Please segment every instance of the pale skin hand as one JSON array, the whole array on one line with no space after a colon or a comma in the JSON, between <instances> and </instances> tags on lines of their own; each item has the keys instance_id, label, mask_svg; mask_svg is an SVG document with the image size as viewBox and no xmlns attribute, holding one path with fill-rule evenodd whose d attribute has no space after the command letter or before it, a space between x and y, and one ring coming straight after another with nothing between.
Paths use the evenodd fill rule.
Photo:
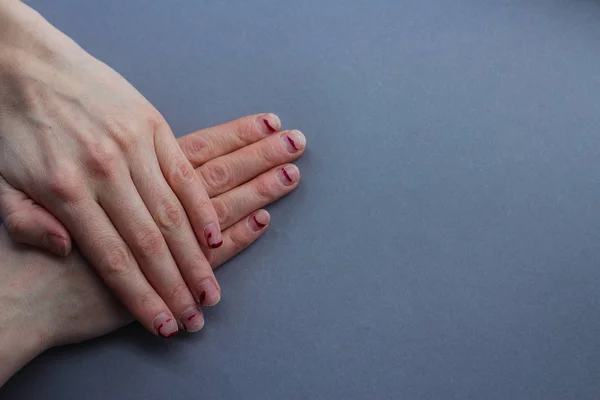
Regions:
<instances>
[{"instance_id":1,"label":"pale skin hand","mask_svg":"<svg viewBox=\"0 0 600 400\"><path fill-rule=\"evenodd\" d=\"M133 318L122 307L76 251L65 257L55 257L33 248L15 244L10 240L4 228L0 226L0 252L3 256L0 265L0 360L0 386L11 376L30 360L48 348L65 344L78 342L108 333L131 322ZM179 140L179 144L196 169L197 174L204 184L218 213L225 244L217 249L203 248L212 267L216 268L241 251L263 234L270 221L269 214L262 207L288 194L297 187L300 177L298 169L289 162L298 158L304 151L306 139L298 132L278 132L265 137L259 127L266 115L255 115L191 134ZM192 331L202 328L204 321L201 309L197 307L191 321L195 326L182 327Z\"/></svg>"},{"instance_id":2,"label":"pale skin hand","mask_svg":"<svg viewBox=\"0 0 600 400\"><path fill-rule=\"evenodd\" d=\"M60 254L67 254L70 247L69 234L106 283L131 313L151 332L162 335L176 327L177 321L203 297L203 305L214 305L220 300L220 288L199 244L215 248L223 244L218 218L206 191L179 146L167 123L153 106L119 74L90 55L22 2L15 0L0 0L0 197L0 210L15 241L27 241L31 236L17 234L25 229L10 219L11 209L6 206L7 197L19 193L36 206L37 218L56 230L39 238L31 244L45 246Z\"/></svg>"}]
</instances>

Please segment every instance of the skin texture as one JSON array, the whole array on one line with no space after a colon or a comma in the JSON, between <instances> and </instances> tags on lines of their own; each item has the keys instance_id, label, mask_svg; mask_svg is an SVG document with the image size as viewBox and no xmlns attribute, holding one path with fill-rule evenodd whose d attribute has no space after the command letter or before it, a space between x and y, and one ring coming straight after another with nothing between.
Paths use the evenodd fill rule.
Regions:
<instances>
[{"instance_id":1,"label":"skin texture","mask_svg":"<svg viewBox=\"0 0 600 400\"><path fill-rule=\"evenodd\" d=\"M140 93L115 71L90 55L21 1L5 0L0 3L0 212L12 239L49 249L60 255L69 254L72 238L101 277L133 315L151 332L163 335L176 329L180 316L195 305L201 293L205 293L205 305L216 304L220 298L220 288L199 244L215 248L223 243L217 214L201 181L184 155L164 118ZM37 215L36 223L45 224L49 233L36 237L26 232L33 227L17 217L11 205L16 198L28 203Z\"/></svg>"},{"instance_id":2,"label":"skin texture","mask_svg":"<svg viewBox=\"0 0 600 400\"><path fill-rule=\"evenodd\" d=\"M32 247L13 243L4 228L0 226L0 252L2 259L0 267L0 360L0 386L30 360L48 348L89 339L108 333L129 323L134 320L98 277L76 249L68 257L58 257ZM223 125L193 133L179 140L181 148L195 168L195 172L205 187L217 212L225 243L219 249L202 248L213 269L218 267L260 237L268 227L270 220L269 214L262 207L286 195L297 187L300 176L297 167L290 163L304 152L305 140L301 133L288 131L263 133L263 120L273 115L264 114L246 117ZM201 309L196 307L192 319L198 324L189 330L199 330L204 324ZM295 137L298 143L298 150L290 152L286 144L288 137ZM282 181L279 173L284 168L294 180L294 184Z\"/></svg>"}]
</instances>

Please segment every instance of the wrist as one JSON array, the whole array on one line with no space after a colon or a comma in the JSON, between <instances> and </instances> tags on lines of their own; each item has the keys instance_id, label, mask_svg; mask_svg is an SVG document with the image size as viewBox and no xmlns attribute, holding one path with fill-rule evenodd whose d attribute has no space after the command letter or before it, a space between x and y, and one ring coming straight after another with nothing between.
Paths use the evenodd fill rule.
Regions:
<instances>
[{"instance_id":1,"label":"wrist","mask_svg":"<svg viewBox=\"0 0 600 400\"><path fill-rule=\"evenodd\" d=\"M23 324L23 320L28 318L27 312L19 307L11 306L7 309L0 310L0 361L0 387L13 375L23 367L30 361L46 349L43 338L38 329L33 329L25 324Z\"/></svg>"},{"instance_id":2,"label":"wrist","mask_svg":"<svg viewBox=\"0 0 600 400\"><path fill-rule=\"evenodd\" d=\"M15 68L19 69L34 61L42 60L46 63L52 63L59 60L71 49L78 46L71 40L47 21L43 16L20 0L0 0L0 67L6 69Z\"/></svg>"},{"instance_id":3,"label":"wrist","mask_svg":"<svg viewBox=\"0 0 600 400\"><path fill-rule=\"evenodd\" d=\"M35 309L35 302L27 295L31 290L31 286L26 283L30 281L35 282L36 276L40 277L35 271L28 268L28 257L19 257L16 245L11 242L4 228L0 224L0 253L2 257L0 261L0 386L31 360L50 347L50 336L43 321Z\"/></svg>"}]
</instances>

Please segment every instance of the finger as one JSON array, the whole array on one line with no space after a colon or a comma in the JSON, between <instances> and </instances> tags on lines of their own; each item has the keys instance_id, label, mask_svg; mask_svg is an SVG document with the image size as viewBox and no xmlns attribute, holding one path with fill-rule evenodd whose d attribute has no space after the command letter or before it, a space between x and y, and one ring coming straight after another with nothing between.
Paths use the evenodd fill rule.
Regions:
<instances>
[{"instance_id":1,"label":"finger","mask_svg":"<svg viewBox=\"0 0 600 400\"><path fill-rule=\"evenodd\" d=\"M281 198L291 192L298 186L300 179L300 171L294 164L288 164L273 169L240 186L212 199L214 207L218 212L222 229L229 227L254 210L261 208Z\"/></svg>"},{"instance_id":2,"label":"finger","mask_svg":"<svg viewBox=\"0 0 600 400\"><path fill-rule=\"evenodd\" d=\"M273 135L228 154L207 162L196 170L202 183L211 198L246 182L263 172L279 165L293 161L302 155L306 146L306 138L300 131L292 130Z\"/></svg>"},{"instance_id":3,"label":"finger","mask_svg":"<svg viewBox=\"0 0 600 400\"><path fill-rule=\"evenodd\" d=\"M36 204L24 193L16 189L0 177L0 215L11 238L16 243L27 244L38 247L60 256L65 256L70 253L72 245L71 238L67 230L55 217L42 207Z\"/></svg>"},{"instance_id":4,"label":"finger","mask_svg":"<svg viewBox=\"0 0 600 400\"><path fill-rule=\"evenodd\" d=\"M270 221L270 214L265 210L259 210L254 213L239 221L228 229L223 232L225 240L223 246L218 249L212 249L211 261L211 266L215 269L242 251L258 239L265 232L269 225Z\"/></svg>"},{"instance_id":5,"label":"finger","mask_svg":"<svg viewBox=\"0 0 600 400\"><path fill-rule=\"evenodd\" d=\"M165 123L157 132L155 136L155 150L160 168L168 184L183 206L189 220L199 242L212 248L216 248L223 244L217 216L207 193L190 163L185 157L171 131Z\"/></svg>"},{"instance_id":6,"label":"finger","mask_svg":"<svg viewBox=\"0 0 600 400\"><path fill-rule=\"evenodd\" d=\"M100 276L108 286L137 320L151 332L164 337L170 337L178 332L177 323L166 304L152 287L143 274L136 262L129 248L115 229L112 223L102 208L90 197L83 197L76 202L66 203L52 211L63 221L76 240L81 251L91 262Z\"/></svg>"},{"instance_id":7,"label":"finger","mask_svg":"<svg viewBox=\"0 0 600 400\"><path fill-rule=\"evenodd\" d=\"M148 210L129 175L116 184L112 188L99 194L99 202L128 246L145 277L175 316L180 326L190 332L195 332L201 329L204 324L202 313L181 274L162 234ZM195 240L190 231L190 236Z\"/></svg>"},{"instance_id":8,"label":"finger","mask_svg":"<svg viewBox=\"0 0 600 400\"><path fill-rule=\"evenodd\" d=\"M132 178L136 187L152 217L165 240L184 280L197 302L206 305L214 305L221 299L220 289L210 265L203 252L186 215L186 211L183 207L167 182L163 177L155 154L149 152L147 155L141 154L141 160L148 160L153 157L153 162L144 162L131 166ZM209 204L212 210L212 203ZM153 177L152 181L149 177Z\"/></svg>"},{"instance_id":9,"label":"finger","mask_svg":"<svg viewBox=\"0 0 600 400\"><path fill-rule=\"evenodd\" d=\"M281 127L281 120L274 114L267 113L248 116L217 126L197 131L178 139L178 142L183 152L194 168L196 168L208 161L220 156L224 155L262 139L268 135L279 131Z\"/></svg>"}]
</instances>

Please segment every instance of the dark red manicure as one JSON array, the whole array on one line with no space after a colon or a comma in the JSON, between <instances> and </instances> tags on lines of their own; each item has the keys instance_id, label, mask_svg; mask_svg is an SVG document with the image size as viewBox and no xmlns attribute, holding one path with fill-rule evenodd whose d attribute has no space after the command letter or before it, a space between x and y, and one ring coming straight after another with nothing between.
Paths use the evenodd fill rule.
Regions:
<instances>
[{"instance_id":1,"label":"dark red manicure","mask_svg":"<svg viewBox=\"0 0 600 400\"><path fill-rule=\"evenodd\" d=\"M219 247L223 244L223 241L221 240L217 242L216 242L212 239L213 237L214 224L209 224L212 226L209 228L205 229L205 235L207 243L209 247L215 249Z\"/></svg>"},{"instance_id":2,"label":"dark red manicure","mask_svg":"<svg viewBox=\"0 0 600 400\"><path fill-rule=\"evenodd\" d=\"M277 131L274 127L273 128L267 119L263 119L263 121L268 130L272 133L273 133Z\"/></svg>"},{"instance_id":3,"label":"dark red manicure","mask_svg":"<svg viewBox=\"0 0 600 400\"><path fill-rule=\"evenodd\" d=\"M290 183L293 183L293 181L285 169L286 168L282 168L282 172L283 174Z\"/></svg>"},{"instance_id":4,"label":"dark red manicure","mask_svg":"<svg viewBox=\"0 0 600 400\"><path fill-rule=\"evenodd\" d=\"M257 220L256 216L253 216L253 219L256 225L261 229L267 226L266 225L266 224L261 223Z\"/></svg>"},{"instance_id":5,"label":"dark red manicure","mask_svg":"<svg viewBox=\"0 0 600 400\"><path fill-rule=\"evenodd\" d=\"M167 334L162 332L161 329L163 328L164 324L165 323L161 324L157 327L158 334L159 333L162 337L166 338L170 338L174 336L179 332L177 331L175 331ZM173 319L169 319L164 322L167 323L169 322Z\"/></svg>"},{"instance_id":6,"label":"dark red manicure","mask_svg":"<svg viewBox=\"0 0 600 400\"><path fill-rule=\"evenodd\" d=\"M206 297L206 291L202 291L200 298L200 302L203 303Z\"/></svg>"},{"instance_id":7,"label":"dark red manicure","mask_svg":"<svg viewBox=\"0 0 600 400\"><path fill-rule=\"evenodd\" d=\"M223 243L222 239L221 241L218 241L220 242L210 244L210 246L213 250L214 249L221 247Z\"/></svg>"},{"instance_id":8,"label":"dark red manicure","mask_svg":"<svg viewBox=\"0 0 600 400\"><path fill-rule=\"evenodd\" d=\"M287 139L290 144L295 151L298 151L298 149L293 140L293 139L288 136L286 136Z\"/></svg>"}]
</instances>

